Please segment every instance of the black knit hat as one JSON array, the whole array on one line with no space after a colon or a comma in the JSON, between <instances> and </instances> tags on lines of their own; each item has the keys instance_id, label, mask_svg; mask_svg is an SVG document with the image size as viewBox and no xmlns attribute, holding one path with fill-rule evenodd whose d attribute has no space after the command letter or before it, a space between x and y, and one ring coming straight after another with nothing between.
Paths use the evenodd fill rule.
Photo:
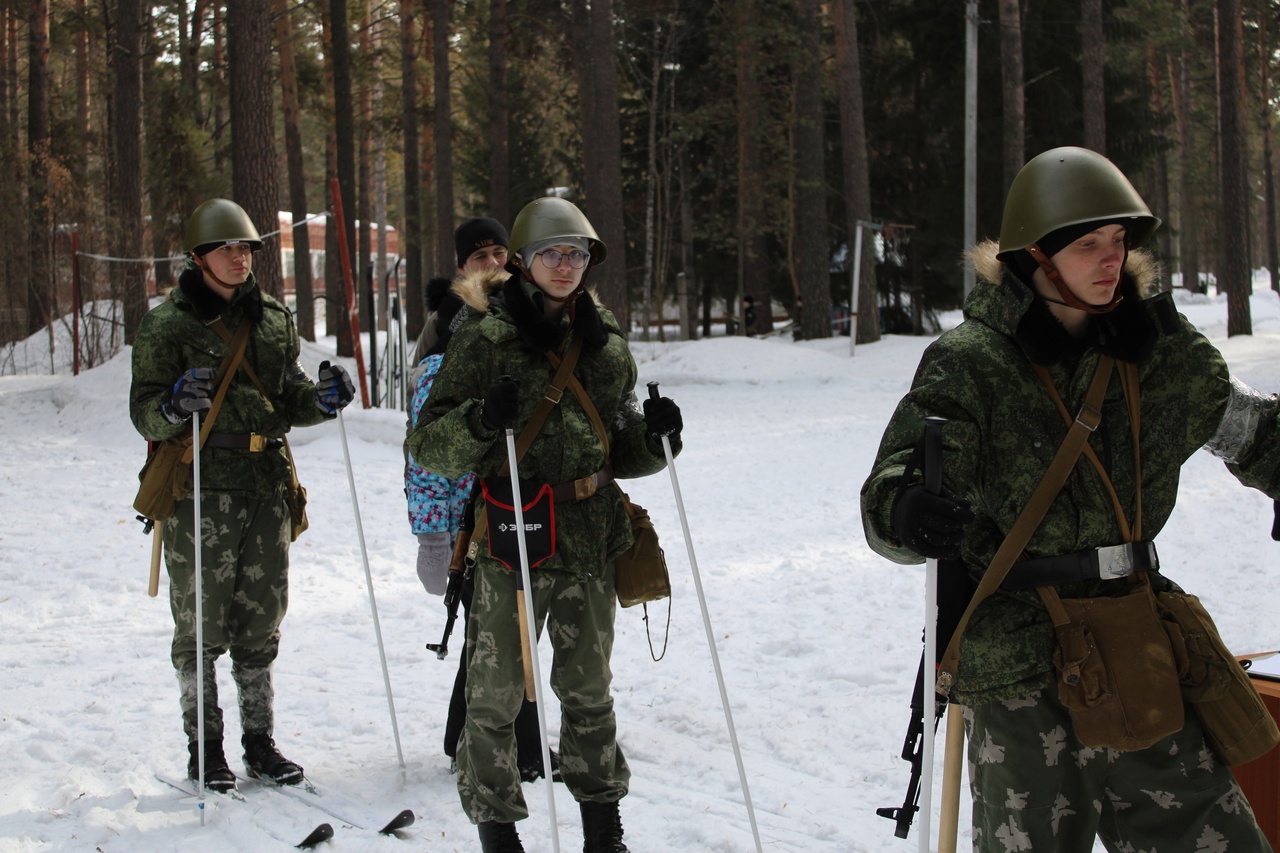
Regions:
<instances>
[{"instance_id":1,"label":"black knit hat","mask_svg":"<svg viewBox=\"0 0 1280 853\"><path fill-rule=\"evenodd\" d=\"M1035 242L1045 257L1050 259L1069 245L1094 231L1111 224L1117 224L1128 227L1130 223L1123 219L1103 219L1068 225L1050 232ZM1009 253L1003 260L1025 284L1031 285L1034 274L1039 267L1038 263L1024 248Z\"/></svg>"},{"instance_id":2,"label":"black knit hat","mask_svg":"<svg viewBox=\"0 0 1280 853\"><path fill-rule=\"evenodd\" d=\"M443 299L449 292L452 285L452 279L440 277L432 277L428 282L425 294L425 302L428 313L437 311Z\"/></svg>"},{"instance_id":3,"label":"black knit hat","mask_svg":"<svg viewBox=\"0 0 1280 853\"><path fill-rule=\"evenodd\" d=\"M458 226L454 234L458 268L463 267L469 257L478 250L495 244L509 248L508 232L502 224L491 218L485 217L474 217L465 221Z\"/></svg>"}]
</instances>

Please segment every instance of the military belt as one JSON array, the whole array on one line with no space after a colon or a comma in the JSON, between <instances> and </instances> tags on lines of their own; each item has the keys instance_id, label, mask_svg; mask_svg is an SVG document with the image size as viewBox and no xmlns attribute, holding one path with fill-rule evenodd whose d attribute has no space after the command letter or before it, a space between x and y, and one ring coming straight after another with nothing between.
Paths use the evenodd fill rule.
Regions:
<instances>
[{"instance_id":1,"label":"military belt","mask_svg":"<svg viewBox=\"0 0 1280 853\"><path fill-rule=\"evenodd\" d=\"M1025 590L1048 585L1054 586L1082 580L1115 579L1130 576L1135 570L1154 571L1159 570L1159 559L1153 540L1141 540L1136 542L1085 550L1059 556L1016 562L1000 586L1006 590Z\"/></svg>"},{"instance_id":2,"label":"military belt","mask_svg":"<svg viewBox=\"0 0 1280 853\"><path fill-rule=\"evenodd\" d=\"M578 501L591 497L603 486L614 481L613 471L610 465L606 464L602 469L586 477L557 485L553 487L553 498L555 502Z\"/></svg>"},{"instance_id":3,"label":"military belt","mask_svg":"<svg viewBox=\"0 0 1280 853\"><path fill-rule=\"evenodd\" d=\"M266 450L283 446L283 438L266 436L257 434L236 434L211 432L204 442L204 446L223 449L240 450L251 452L261 452Z\"/></svg>"}]
</instances>

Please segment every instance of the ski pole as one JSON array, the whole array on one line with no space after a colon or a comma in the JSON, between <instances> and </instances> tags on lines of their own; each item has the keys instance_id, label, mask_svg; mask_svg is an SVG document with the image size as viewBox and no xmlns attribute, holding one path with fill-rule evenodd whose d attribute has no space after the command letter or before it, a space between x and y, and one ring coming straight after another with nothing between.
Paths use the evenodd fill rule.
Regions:
<instances>
[{"instance_id":1,"label":"ski pole","mask_svg":"<svg viewBox=\"0 0 1280 853\"><path fill-rule=\"evenodd\" d=\"M202 531L200 445L200 415L198 410L192 413L193 447L192 461L193 481L193 514L195 623L196 647L197 738L198 770L196 783L197 805L201 825L205 826L205 721L203 625L202 588Z\"/></svg>"},{"instance_id":2,"label":"ski pole","mask_svg":"<svg viewBox=\"0 0 1280 853\"><path fill-rule=\"evenodd\" d=\"M394 702L380 626L373 583L362 524L344 420L342 412L339 408L337 415L356 527L359 541L379 655L399 766L402 770L406 767L402 752ZM326 361L321 364L320 371L325 370L330 364Z\"/></svg>"},{"instance_id":3,"label":"ski pole","mask_svg":"<svg viewBox=\"0 0 1280 853\"><path fill-rule=\"evenodd\" d=\"M928 703L928 697L933 697L932 717L936 721L937 715L936 706L937 700L935 687L937 656L937 612L938 562L936 558L926 558L924 664L921 669L921 694L923 703ZM930 704L922 704L925 727L922 733L922 763L921 802L919 810L921 825L918 837L919 853L929 853L931 836L931 818L933 767L936 726L928 726ZM922 472L926 490L934 494L940 494L942 481L941 459L942 451L941 437L945 419L931 416L925 418L923 443L924 453Z\"/></svg>"},{"instance_id":4,"label":"ski pole","mask_svg":"<svg viewBox=\"0 0 1280 853\"><path fill-rule=\"evenodd\" d=\"M743 761L734 725L724 679L718 655L708 609L695 555L686 514L679 485L669 438L663 434L661 441L681 523L693 578L700 606L711 657L717 680L724 712L757 853L762 853L762 846L751 798ZM648 385L650 399L658 400L658 381L650 381Z\"/></svg>"},{"instance_id":5,"label":"ski pole","mask_svg":"<svg viewBox=\"0 0 1280 853\"><path fill-rule=\"evenodd\" d=\"M505 432L512 491L520 566L518 597L518 610L522 616L524 663L527 684L531 671L534 688L534 696L539 724L542 758L546 770L545 785L549 810L553 852L559 853L558 826L551 772L548 735L541 684L539 661L536 652L536 619L533 602L531 580L523 515L523 499L520 489L517 455L513 430L508 427Z\"/></svg>"}]
</instances>

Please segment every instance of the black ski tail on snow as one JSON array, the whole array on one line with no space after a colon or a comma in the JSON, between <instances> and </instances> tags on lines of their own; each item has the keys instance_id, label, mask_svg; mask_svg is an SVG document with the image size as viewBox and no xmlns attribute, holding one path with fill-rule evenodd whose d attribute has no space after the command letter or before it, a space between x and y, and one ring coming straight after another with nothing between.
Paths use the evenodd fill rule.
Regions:
<instances>
[{"instance_id":1,"label":"black ski tail on snow","mask_svg":"<svg viewBox=\"0 0 1280 853\"><path fill-rule=\"evenodd\" d=\"M296 845L296 849L311 849L323 842L331 840L334 836L334 830L328 822L319 824L306 838Z\"/></svg>"}]
</instances>

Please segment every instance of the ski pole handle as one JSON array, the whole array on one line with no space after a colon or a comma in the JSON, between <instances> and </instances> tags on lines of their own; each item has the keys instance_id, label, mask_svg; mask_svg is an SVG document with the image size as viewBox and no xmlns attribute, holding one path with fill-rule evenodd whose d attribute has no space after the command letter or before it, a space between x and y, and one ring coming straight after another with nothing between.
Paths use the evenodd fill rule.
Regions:
<instances>
[{"instance_id":1,"label":"ski pole handle","mask_svg":"<svg viewBox=\"0 0 1280 853\"><path fill-rule=\"evenodd\" d=\"M649 399L654 400L658 400L660 396L658 388L659 382L655 380L647 383L649 394Z\"/></svg>"},{"instance_id":2,"label":"ski pole handle","mask_svg":"<svg viewBox=\"0 0 1280 853\"><path fill-rule=\"evenodd\" d=\"M923 476L926 490L933 494L940 494L942 487L942 431L947 421L943 418L934 416L925 417Z\"/></svg>"}]
</instances>

